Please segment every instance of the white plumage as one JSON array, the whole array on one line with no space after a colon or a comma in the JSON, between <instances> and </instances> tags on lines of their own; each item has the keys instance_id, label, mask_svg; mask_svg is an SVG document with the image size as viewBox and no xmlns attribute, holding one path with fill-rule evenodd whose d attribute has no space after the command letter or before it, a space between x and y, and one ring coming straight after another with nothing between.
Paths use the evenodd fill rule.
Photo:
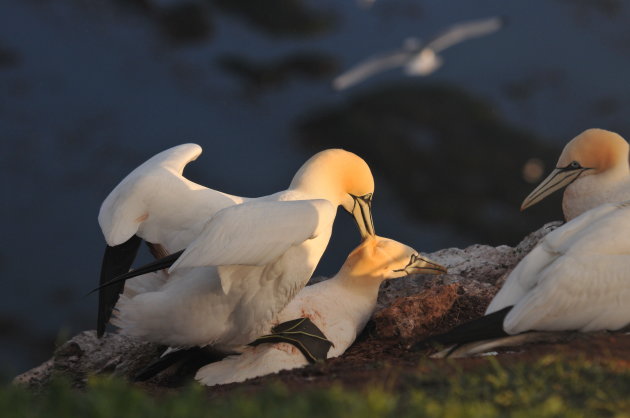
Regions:
<instances>
[{"instance_id":1,"label":"white plumage","mask_svg":"<svg viewBox=\"0 0 630 418\"><path fill-rule=\"evenodd\" d=\"M201 152L199 146L185 145L161 153L132 172L105 200L98 219L109 244L116 245L135 234L151 242L162 244L169 253L186 247L179 260L170 268L168 277L162 272L136 278L132 287L119 301L113 322L124 333L176 347L213 344L219 350L231 351L251 341L268 330L276 315L308 281L329 241L337 206L341 205L354 216L364 238L374 233L370 207L374 185L369 166L357 156L344 150L327 150L316 155L304 164L295 176L288 190L255 199L239 198L199 186L181 176L183 166Z\"/></svg>"},{"instance_id":2,"label":"white plumage","mask_svg":"<svg viewBox=\"0 0 630 418\"><path fill-rule=\"evenodd\" d=\"M628 274L630 263L630 235L624 231L630 231L630 202L603 205L583 214L547 235L516 267L487 309L486 315L513 305L504 321L504 329L509 335L532 330L547 331L576 330L586 332L600 330L616 330L630 324L630 278Z\"/></svg>"},{"instance_id":3,"label":"white plumage","mask_svg":"<svg viewBox=\"0 0 630 418\"><path fill-rule=\"evenodd\" d=\"M336 276L330 279L304 288L282 311L275 322L280 323L303 317L309 318L334 345L327 354L328 359L344 353L364 327L375 309L379 286L383 280L415 273L427 273L436 274L445 272L444 268L420 256L411 248L392 240L377 237L369 238L350 254L344 265ZM242 381L251 378L307 365L308 361L298 349L286 343L269 343L245 348L242 354L230 356L219 362L209 364L198 371L196 379L207 385L223 384Z\"/></svg>"},{"instance_id":4,"label":"white plumage","mask_svg":"<svg viewBox=\"0 0 630 418\"><path fill-rule=\"evenodd\" d=\"M487 35L497 31L504 25L504 19L497 17L479 20L454 25L433 39L426 43L416 38L407 38L401 49L369 58L340 75L333 80L333 87L338 90L343 90L361 82L370 77L381 72L399 67L403 67L406 74L411 75L427 76L437 70L442 64L443 60L438 54L449 47L469 39Z\"/></svg>"},{"instance_id":5,"label":"white plumage","mask_svg":"<svg viewBox=\"0 0 630 418\"><path fill-rule=\"evenodd\" d=\"M201 229L210 216L223 208L245 202L246 198L231 195L210 189L186 179L182 174L185 166L190 162L196 160L203 150L196 144L183 144L164 151L156 155L135 169L116 186L103 202L99 211L98 220L108 245L115 246L123 243L136 234L148 242L162 244L169 253L178 251L184 248L197 237Z\"/></svg>"}]
</instances>

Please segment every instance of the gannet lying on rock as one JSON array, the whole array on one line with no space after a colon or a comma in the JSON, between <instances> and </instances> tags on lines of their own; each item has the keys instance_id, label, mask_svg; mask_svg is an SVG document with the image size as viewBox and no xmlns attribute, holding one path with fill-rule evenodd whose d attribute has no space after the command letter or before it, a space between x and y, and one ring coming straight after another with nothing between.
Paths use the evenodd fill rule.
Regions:
<instances>
[{"instance_id":1,"label":"gannet lying on rock","mask_svg":"<svg viewBox=\"0 0 630 418\"><path fill-rule=\"evenodd\" d=\"M413 249L395 241L380 237L369 237L353 250L338 273L332 278L304 288L281 312L275 322L282 323L302 318L309 318L333 345L326 345L325 357L330 358L343 354L362 330L375 309L380 284L385 280L412 274L439 274L447 272L445 268L421 256ZM195 379L208 386L237 382L287 369L302 367L310 363L306 356L295 346L284 342L278 343L267 343L264 337L257 341L258 345L245 348L242 354L228 357L221 361L204 366L197 373Z\"/></svg>"},{"instance_id":2,"label":"gannet lying on rock","mask_svg":"<svg viewBox=\"0 0 630 418\"><path fill-rule=\"evenodd\" d=\"M277 315L304 286L311 276L328 243L338 205L353 215L364 239L374 234L371 205L374 183L369 167L361 158L347 151L336 149L320 152L306 162L295 175L288 190L255 199L236 198L195 185L181 176L181 165L201 150L198 146L184 145L158 155L137 169L112 192L104 204L99 219L109 245L117 245L135 234L152 242L158 242L172 252L186 245L186 250L161 268L170 266L167 279L155 280L155 273L134 280L149 279L145 289L128 294L118 302L115 323L123 333L170 346L181 347L210 345L221 351L231 351L250 342L267 331ZM177 171L173 167L176 161L180 164ZM190 210L190 203L199 213Z\"/></svg>"},{"instance_id":3,"label":"gannet lying on rock","mask_svg":"<svg viewBox=\"0 0 630 418\"><path fill-rule=\"evenodd\" d=\"M491 34L502 28L505 23L505 19L500 17L492 17L484 19L457 24L452 26L431 40L425 43L416 38L407 38L400 49L384 54L371 57L348 70L334 79L332 84L334 89L343 90L361 82L366 79L381 72L399 67L403 67L407 75L425 76L429 75L441 67L443 61L439 54L443 50L466 40Z\"/></svg>"},{"instance_id":4,"label":"gannet lying on rock","mask_svg":"<svg viewBox=\"0 0 630 418\"><path fill-rule=\"evenodd\" d=\"M588 129L570 141L564 148L554 169L549 175L522 203L521 211L539 202L552 193L565 187L562 205L565 219L569 221L584 212L605 203L624 201L630 199L630 186L629 145L622 137L615 133L600 129Z\"/></svg>"},{"instance_id":5,"label":"gannet lying on rock","mask_svg":"<svg viewBox=\"0 0 630 418\"><path fill-rule=\"evenodd\" d=\"M435 343L445 346L456 346L443 351L440 355L463 356L505 345L515 338L522 343L540 338L538 334L524 334L530 331L575 331L586 332L607 330L611 331L620 330L630 324L630 278L629 273L630 259L630 201L606 204L586 212L545 236L533 250L521 260L487 308L485 316L462 325L445 334L431 338L423 343Z\"/></svg>"}]
</instances>

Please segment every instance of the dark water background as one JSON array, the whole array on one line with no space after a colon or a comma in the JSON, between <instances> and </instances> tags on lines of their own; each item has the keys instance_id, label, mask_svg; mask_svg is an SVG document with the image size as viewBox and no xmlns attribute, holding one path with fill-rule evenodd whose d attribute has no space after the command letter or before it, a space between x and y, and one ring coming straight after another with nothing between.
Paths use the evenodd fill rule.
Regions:
<instances>
[{"instance_id":1,"label":"dark water background","mask_svg":"<svg viewBox=\"0 0 630 418\"><path fill-rule=\"evenodd\" d=\"M376 174L375 221L378 233L427 251L477 242L512 245L544 222L561 218L558 197L521 214L517 206L534 185L524 180L521 169L530 158L541 158L547 171L565 142L588 127L602 127L627 135L630 100L630 7L620 0L472 1L379 0L367 10L353 0L207 0L183 1L26 0L0 3L0 175L2 188L0 266L0 374L7 377L49 357L56 341L95 324L96 298L83 296L96 283L104 245L96 219L101 200L129 171L155 153L179 143L198 142L205 151L185 172L194 181L234 194L257 197L286 188L295 170L314 152L332 146L353 150L367 159ZM329 81L340 71L370 55L395 48L408 36L426 38L452 23L495 15L507 16L510 25L497 34L458 45L444 52L445 66L428 78L407 78L399 71L390 71L344 92L333 92ZM358 239L351 218L341 215L336 222L334 237L317 273L334 274Z\"/></svg>"}]
</instances>

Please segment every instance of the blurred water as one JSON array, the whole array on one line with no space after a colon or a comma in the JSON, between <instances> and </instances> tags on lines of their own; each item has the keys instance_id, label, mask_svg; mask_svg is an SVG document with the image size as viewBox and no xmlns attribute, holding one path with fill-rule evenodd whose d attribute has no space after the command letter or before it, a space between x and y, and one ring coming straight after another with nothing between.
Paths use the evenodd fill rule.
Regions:
<instances>
[{"instance_id":1,"label":"blurred water","mask_svg":"<svg viewBox=\"0 0 630 418\"><path fill-rule=\"evenodd\" d=\"M0 208L4 237L0 249L0 273L3 285L0 302L0 370L20 371L48 357L58 331L72 332L94 327L96 298L83 296L96 282L104 244L95 218L101 201L122 177L151 155L181 142L201 143L205 153L185 171L191 179L214 188L245 196L263 195L285 188L295 171L311 153L296 140L295 125L315 109L343 104L354 95L404 77L398 70L373 78L345 93L332 92L325 66L319 80L298 75L268 83L247 81L225 70L218 62L229 52L258 64L276 62L295 52L316 52L333 58L341 70L372 54L395 48L408 36L428 37L446 26L464 20L503 14L510 23L501 33L462 44L444 52L445 66L430 78L413 81L422 84L442 83L457 87L486 102L505 121L559 147L586 127L602 127L626 134L630 89L626 79L630 69L630 31L628 7L620 1L438 1L382 0L365 10L350 0L308 2L309 7L334 13L334 29L312 35L272 35L250 24L237 13L226 13L220 6L212 7L213 36L194 44L177 44L161 34L154 15L132 11L108 1L60 0L29 0L0 3L0 136L3 145L0 161L3 202ZM423 222L407 210L378 171L375 220L379 235L390 236L425 251L470 244L476 238L443 222ZM318 274L333 274L358 239L350 217L340 216L336 222L334 238ZM552 216L560 211L546 207Z\"/></svg>"}]
</instances>

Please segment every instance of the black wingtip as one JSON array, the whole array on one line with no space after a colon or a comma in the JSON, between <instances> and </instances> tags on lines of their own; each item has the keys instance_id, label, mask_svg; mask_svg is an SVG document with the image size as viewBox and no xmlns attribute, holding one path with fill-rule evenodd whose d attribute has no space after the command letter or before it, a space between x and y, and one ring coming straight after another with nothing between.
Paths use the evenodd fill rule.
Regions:
<instances>
[{"instance_id":1,"label":"black wingtip","mask_svg":"<svg viewBox=\"0 0 630 418\"><path fill-rule=\"evenodd\" d=\"M439 347L447 347L453 345L459 346L466 343L509 336L503 329L503 323L505 318L513 306L509 306L503 309L462 324L445 333L430 337L414 345L413 349L418 350Z\"/></svg>"},{"instance_id":2,"label":"black wingtip","mask_svg":"<svg viewBox=\"0 0 630 418\"><path fill-rule=\"evenodd\" d=\"M136 256L140 245L142 241L138 236L134 235L129 240L122 244L112 247L107 245L103 258L100 279L100 284L102 285L110 281L116 277L128 271ZM118 284L104 289L99 288L94 290L99 290L99 302L97 322L97 335L100 339L104 334L106 325L110 319L112 311L125 284Z\"/></svg>"},{"instance_id":3,"label":"black wingtip","mask_svg":"<svg viewBox=\"0 0 630 418\"><path fill-rule=\"evenodd\" d=\"M174 264L175 262L183 252L183 250L178 252L144 265L113 278L113 279L102 284L88 293L89 295L95 292L117 284L124 283L125 281L138 276L149 273L154 272L168 268Z\"/></svg>"}]
</instances>

